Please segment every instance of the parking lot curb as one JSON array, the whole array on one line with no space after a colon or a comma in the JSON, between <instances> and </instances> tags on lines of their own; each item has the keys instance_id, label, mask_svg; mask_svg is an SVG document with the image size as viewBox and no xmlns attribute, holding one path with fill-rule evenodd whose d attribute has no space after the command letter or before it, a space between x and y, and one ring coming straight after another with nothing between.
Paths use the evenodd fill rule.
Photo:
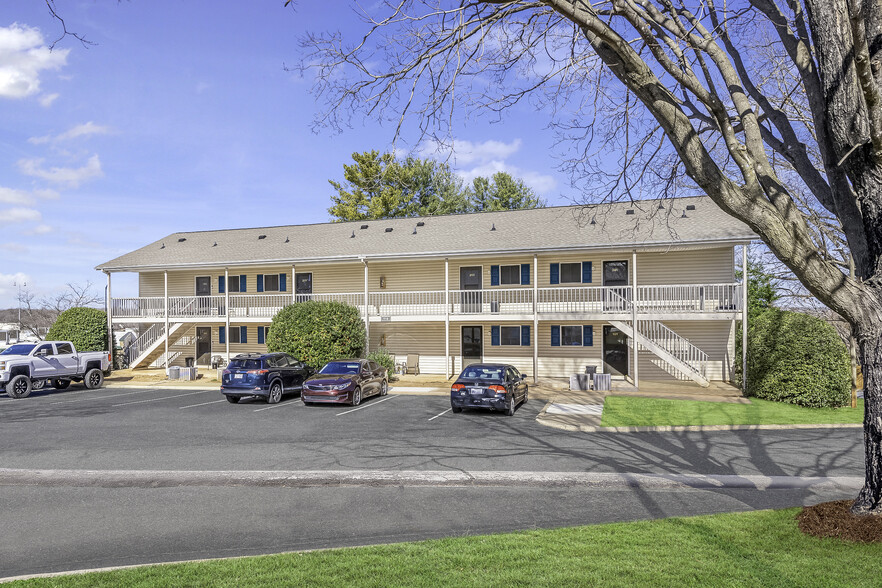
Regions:
<instances>
[{"instance_id":1,"label":"parking lot curb","mask_svg":"<svg viewBox=\"0 0 882 588\"><path fill-rule=\"evenodd\" d=\"M387 486L410 487L424 486L475 487L573 487L667 489L704 489L733 488L766 490L803 488L849 490L861 489L864 481L863 477L808 477L786 476L617 473L517 471L399 471L391 470L225 471L129 470L77 470L43 469L39 470L0 468L0 485L7 486L150 488L190 486L258 486L262 487Z\"/></svg>"},{"instance_id":2,"label":"parking lot curb","mask_svg":"<svg viewBox=\"0 0 882 588\"><path fill-rule=\"evenodd\" d=\"M569 423L559 422L554 417L548 418L542 412L536 419L539 424L552 428L573 432L598 433L631 433L654 432L697 432L730 431L786 430L811 429L856 429L863 428L863 424L859 423L825 424L776 424L754 425L704 425L682 426L640 426L618 427L605 427L593 425L577 425Z\"/></svg>"}]
</instances>

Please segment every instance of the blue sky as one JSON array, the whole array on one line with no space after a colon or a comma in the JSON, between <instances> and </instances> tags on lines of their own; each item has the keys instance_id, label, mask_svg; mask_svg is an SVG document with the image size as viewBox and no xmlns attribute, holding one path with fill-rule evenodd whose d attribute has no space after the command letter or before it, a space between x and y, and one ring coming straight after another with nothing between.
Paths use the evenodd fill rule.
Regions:
<instances>
[{"instance_id":1,"label":"blue sky","mask_svg":"<svg viewBox=\"0 0 882 588\"><path fill-rule=\"evenodd\" d=\"M392 149L393 128L364 119L341 134L313 134L309 125L317 110L308 79L284 70L302 55L297 40L307 31L341 30L346 35L361 30L349 2L298 1L296 10L283 8L283 0L204 0L58 1L57 8L69 27L95 44L87 48L69 37L47 48L63 31L41 1L6 2L0 20L0 308L16 307L16 285L25 282L38 297L60 292L70 282L92 281L101 292L106 280L93 266L173 232L327 221L332 189L326 180L342 178L342 167L356 151ZM557 172L553 137L545 128L547 118L525 106L498 123L480 117L461 121L455 133L455 169L465 178L504 169L523 179L551 204L567 204L575 197L567 177ZM114 296L137 296L136 279L131 274L114 274ZM415 149L416 128L406 128L396 148Z\"/></svg>"}]
</instances>

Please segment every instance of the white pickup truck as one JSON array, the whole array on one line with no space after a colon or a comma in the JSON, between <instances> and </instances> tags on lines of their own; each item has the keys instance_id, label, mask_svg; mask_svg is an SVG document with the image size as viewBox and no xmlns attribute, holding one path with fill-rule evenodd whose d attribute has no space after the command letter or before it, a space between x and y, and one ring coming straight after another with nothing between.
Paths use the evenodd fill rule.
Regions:
<instances>
[{"instance_id":1,"label":"white pickup truck","mask_svg":"<svg viewBox=\"0 0 882 588\"><path fill-rule=\"evenodd\" d=\"M47 382L57 389L67 388L72 381L82 381L88 389L100 388L103 384L105 372L109 371L111 364L111 355L108 351L78 352L70 341L46 341L38 343L23 343L15 344L0 353L0 392L5 391L9 397L16 399L28 397L32 390L42 388Z\"/></svg>"}]
</instances>

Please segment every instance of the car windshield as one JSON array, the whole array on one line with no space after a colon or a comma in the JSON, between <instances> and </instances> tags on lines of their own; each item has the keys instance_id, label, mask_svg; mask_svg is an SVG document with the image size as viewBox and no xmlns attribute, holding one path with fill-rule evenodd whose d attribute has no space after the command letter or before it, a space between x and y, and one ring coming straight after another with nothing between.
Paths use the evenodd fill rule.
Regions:
<instances>
[{"instance_id":1,"label":"car windshield","mask_svg":"<svg viewBox=\"0 0 882 588\"><path fill-rule=\"evenodd\" d=\"M502 381L504 370L500 367L469 367L464 370L459 378L470 379L492 380Z\"/></svg>"},{"instance_id":2,"label":"car windshield","mask_svg":"<svg viewBox=\"0 0 882 588\"><path fill-rule=\"evenodd\" d=\"M30 353L34 348L36 344L17 344L11 346L0 353L0 355L26 355Z\"/></svg>"},{"instance_id":3,"label":"car windshield","mask_svg":"<svg viewBox=\"0 0 882 588\"><path fill-rule=\"evenodd\" d=\"M359 362L329 362L321 369L319 373L326 374L359 374L360 365Z\"/></svg>"},{"instance_id":4,"label":"car windshield","mask_svg":"<svg viewBox=\"0 0 882 588\"><path fill-rule=\"evenodd\" d=\"M227 369L257 370L261 368L261 360L257 359L232 359Z\"/></svg>"}]
</instances>

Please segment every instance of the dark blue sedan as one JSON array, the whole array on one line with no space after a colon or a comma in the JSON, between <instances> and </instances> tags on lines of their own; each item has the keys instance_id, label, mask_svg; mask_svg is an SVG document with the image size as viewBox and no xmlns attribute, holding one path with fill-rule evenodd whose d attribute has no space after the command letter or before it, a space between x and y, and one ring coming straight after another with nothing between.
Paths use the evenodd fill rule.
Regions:
<instances>
[{"instance_id":1,"label":"dark blue sedan","mask_svg":"<svg viewBox=\"0 0 882 588\"><path fill-rule=\"evenodd\" d=\"M528 400L528 386L523 375L512 365L502 364L472 364L465 368L451 388L451 411L458 414L464 408L479 408L503 411L509 416L513 415L517 406Z\"/></svg>"},{"instance_id":2,"label":"dark blue sedan","mask_svg":"<svg viewBox=\"0 0 882 588\"><path fill-rule=\"evenodd\" d=\"M228 402L237 403L244 397L264 397L269 404L278 403L284 394L302 391L304 380L314 373L313 369L286 353L270 353L268 354L241 354L234 357L223 372L221 390Z\"/></svg>"}]
</instances>

